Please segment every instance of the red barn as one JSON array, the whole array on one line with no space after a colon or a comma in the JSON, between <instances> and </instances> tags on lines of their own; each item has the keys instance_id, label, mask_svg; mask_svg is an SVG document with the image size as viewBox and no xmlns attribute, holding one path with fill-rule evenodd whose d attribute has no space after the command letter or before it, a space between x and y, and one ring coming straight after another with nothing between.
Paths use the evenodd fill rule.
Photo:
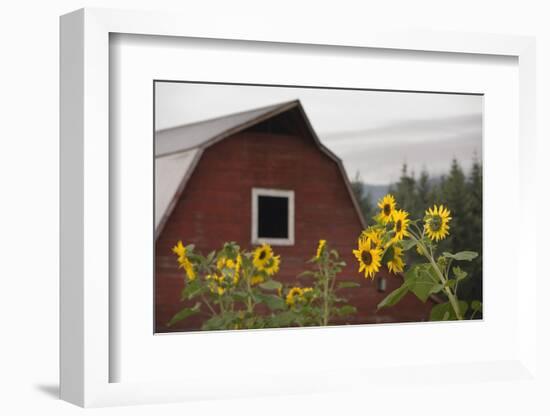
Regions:
<instances>
[{"instance_id":1,"label":"red barn","mask_svg":"<svg viewBox=\"0 0 550 416\"><path fill-rule=\"evenodd\" d=\"M156 332L176 331L196 329L200 326L200 315L169 329L165 325L182 306L179 297L184 281L171 249L179 239L186 244L193 243L200 252L206 253L219 248L227 241L236 241L241 247L250 249L262 242L269 242L282 259L280 271L276 278L282 282L293 283L299 273L309 268L305 261L314 255L319 239L326 239L333 248L337 249L347 264L341 278L361 282L361 288L348 290L347 296L359 311L353 323L425 321L432 305L422 303L409 293L397 306L376 312L376 304L403 281L383 270L375 281L367 280L357 273L358 267L352 251L365 224L341 160L320 142L299 101L285 103L164 130L157 132L155 140L155 312ZM380 279L385 279L386 290L378 284Z\"/></svg>"}]
</instances>

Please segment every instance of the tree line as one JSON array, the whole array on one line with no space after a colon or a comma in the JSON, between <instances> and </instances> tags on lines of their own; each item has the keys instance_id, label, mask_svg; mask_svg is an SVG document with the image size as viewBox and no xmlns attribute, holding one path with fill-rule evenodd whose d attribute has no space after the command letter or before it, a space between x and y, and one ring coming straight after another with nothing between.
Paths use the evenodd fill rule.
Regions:
<instances>
[{"instance_id":1,"label":"tree line","mask_svg":"<svg viewBox=\"0 0 550 416\"><path fill-rule=\"evenodd\" d=\"M456 159L453 160L447 173L438 177L431 177L426 170L422 170L417 178L414 172L409 172L407 165L403 164L399 180L389 186L388 190L395 198L399 206L409 212L413 218L423 218L427 208L437 205L443 204L451 210L451 235L439 244L443 251L457 252L465 250L472 250L480 253L479 257L465 268L471 277L461 282L458 295L462 300L482 300L482 167L479 159L475 156L472 165L466 173ZM351 184L365 219L370 224L373 216L377 214L378 210L377 203L358 174ZM410 250L408 255L415 255L414 250Z\"/></svg>"}]
</instances>

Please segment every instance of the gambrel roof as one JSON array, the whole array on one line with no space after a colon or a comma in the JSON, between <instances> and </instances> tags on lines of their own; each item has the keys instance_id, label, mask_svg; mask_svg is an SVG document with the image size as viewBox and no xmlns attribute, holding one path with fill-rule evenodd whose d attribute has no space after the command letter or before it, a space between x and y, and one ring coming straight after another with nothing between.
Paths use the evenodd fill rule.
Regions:
<instances>
[{"instance_id":1,"label":"gambrel roof","mask_svg":"<svg viewBox=\"0 0 550 416\"><path fill-rule=\"evenodd\" d=\"M361 222L364 227L364 220L343 165L341 159L322 144L312 127L299 100L292 101L185 125L157 131L155 135L155 233L157 238L184 189L187 182L204 151L210 146L234 134L256 125L271 118L292 110L298 110L309 132L320 150L336 162Z\"/></svg>"}]
</instances>

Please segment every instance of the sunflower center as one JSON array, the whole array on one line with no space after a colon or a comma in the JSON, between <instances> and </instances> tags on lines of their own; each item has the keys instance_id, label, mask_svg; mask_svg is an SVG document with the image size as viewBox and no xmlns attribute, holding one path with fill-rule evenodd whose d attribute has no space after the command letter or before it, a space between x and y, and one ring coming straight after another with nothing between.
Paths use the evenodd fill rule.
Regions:
<instances>
[{"instance_id":1,"label":"sunflower center","mask_svg":"<svg viewBox=\"0 0 550 416\"><path fill-rule=\"evenodd\" d=\"M396 231L397 233L401 232L402 228L402 221L400 220L399 219L396 223Z\"/></svg>"},{"instance_id":2,"label":"sunflower center","mask_svg":"<svg viewBox=\"0 0 550 416\"><path fill-rule=\"evenodd\" d=\"M391 208L390 204L385 204L383 207L383 211L386 216L389 216L391 212Z\"/></svg>"},{"instance_id":3,"label":"sunflower center","mask_svg":"<svg viewBox=\"0 0 550 416\"><path fill-rule=\"evenodd\" d=\"M371 254L370 251L363 251L361 256L363 263L367 266L369 266L372 262L373 259Z\"/></svg>"},{"instance_id":4,"label":"sunflower center","mask_svg":"<svg viewBox=\"0 0 550 416\"><path fill-rule=\"evenodd\" d=\"M436 232L440 230L442 225L442 221L441 217L437 216L433 216L429 224L430 229L434 232Z\"/></svg>"},{"instance_id":5,"label":"sunflower center","mask_svg":"<svg viewBox=\"0 0 550 416\"><path fill-rule=\"evenodd\" d=\"M266 256L267 255L265 250L262 250L260 253L258 258L260 259L258 260L263 260Z\"/></svg>"}]
</instances>

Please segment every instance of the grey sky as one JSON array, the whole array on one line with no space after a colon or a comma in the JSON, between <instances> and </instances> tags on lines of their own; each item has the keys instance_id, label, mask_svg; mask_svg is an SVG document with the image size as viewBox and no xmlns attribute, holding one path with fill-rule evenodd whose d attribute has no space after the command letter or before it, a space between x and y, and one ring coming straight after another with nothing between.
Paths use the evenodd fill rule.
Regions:
<instances>
[{"instance_id":1,"label":"grey sky","mask_svg":"<svg viewBox=\"0 0 550 416\"><path fill-rule=\"evenodd\" d=\"M424 167L432 176L447 172L452 158L456 157L464 168L468 169L475 154L481 160L482 150L482 114L483 100L481 96L461 95L315 89L172 83L156 83L156 129L162 129L296 99L300 100L316 132L325 145L341 157L351 179L358 171L364 181L371 184L388 184L399 179L402 164L406 162L410 168L418 174Z\"/></svg>"}]
</instances>

